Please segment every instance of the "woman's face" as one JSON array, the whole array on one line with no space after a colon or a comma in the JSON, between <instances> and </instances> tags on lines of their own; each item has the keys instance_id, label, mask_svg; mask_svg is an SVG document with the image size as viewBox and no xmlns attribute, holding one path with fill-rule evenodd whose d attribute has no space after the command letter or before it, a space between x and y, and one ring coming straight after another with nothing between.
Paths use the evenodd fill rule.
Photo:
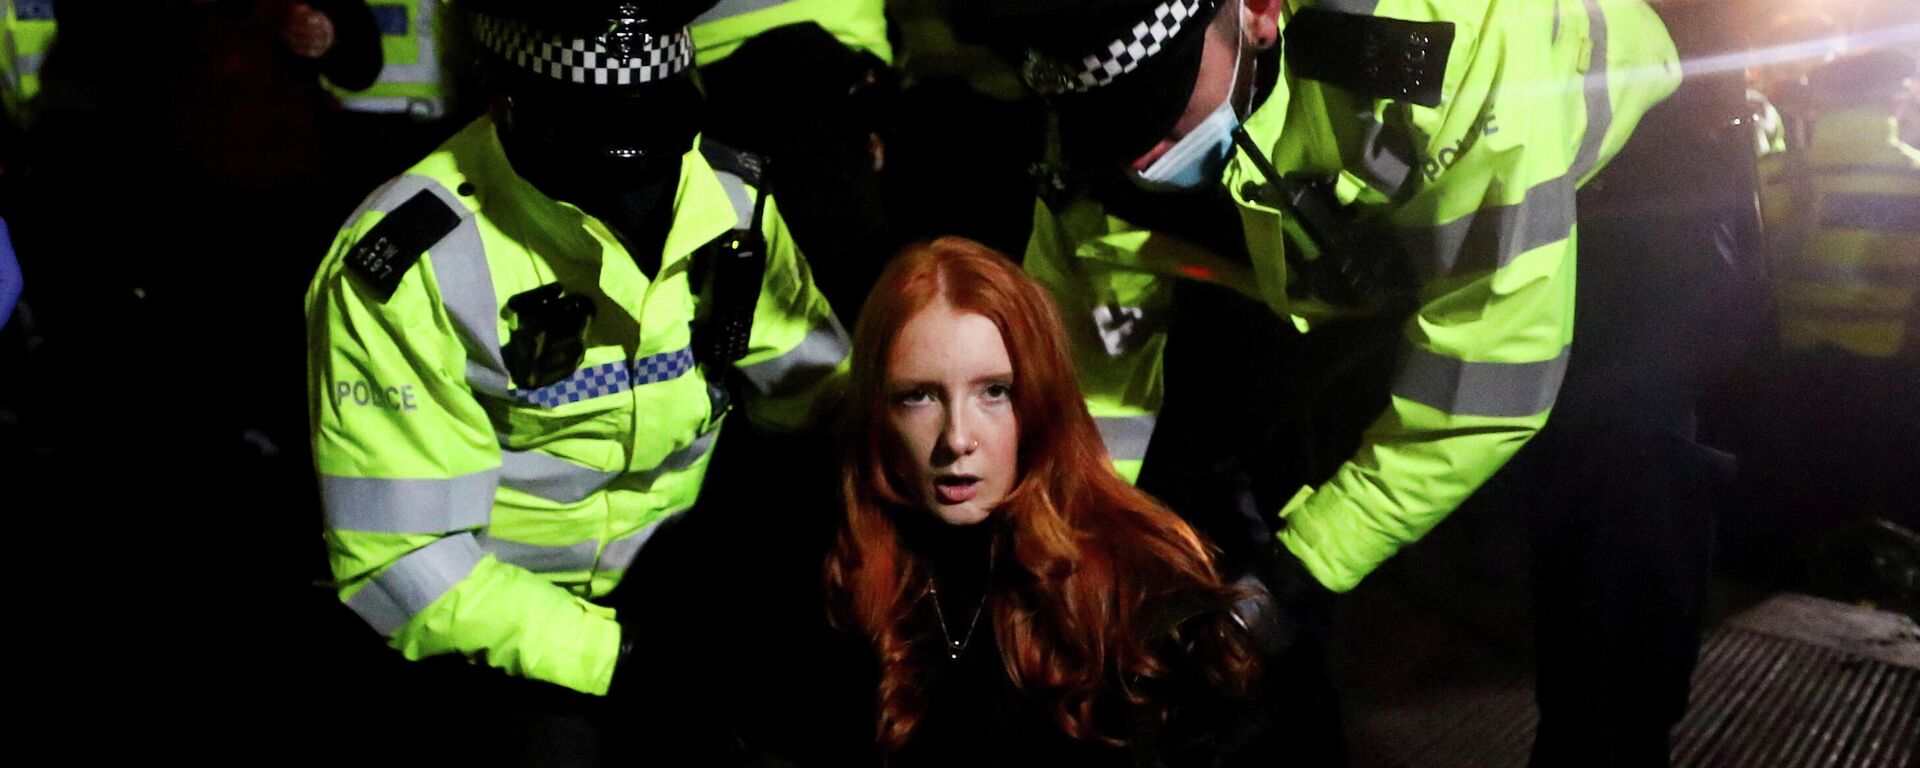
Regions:
<instances>
[{"instance_id":1,"label":"woman's face","mask_svg":"<svg viewBox=\"0 0 1920 768\"><path fill-rule=\"evenodd\" d=\"M909 466L895 468L901 480L912 482L922 505L949 525L970 525L985 520L1012 490L1018 469L1018 434L1013 398L1014 374L1006 346L996 325L982 314L958 311L942 299L915 314L901 331L887 363L888 420L898 448L903 449Z\"/></svg>"}]
</instances>

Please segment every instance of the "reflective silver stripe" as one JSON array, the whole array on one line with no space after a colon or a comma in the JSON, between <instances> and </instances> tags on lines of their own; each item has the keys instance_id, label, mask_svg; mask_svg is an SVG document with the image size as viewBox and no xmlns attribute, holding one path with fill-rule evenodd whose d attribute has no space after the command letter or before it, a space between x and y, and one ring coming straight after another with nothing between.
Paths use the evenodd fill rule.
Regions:
<instances>
[{"instance_id":1,"label":"reflective silver stripe","mask_svg":"<svg viewBox=\"0 0 1920 768\"><path fill-rule=\"evenodd\" d=\"M1144 459L1156 422L1155 416L1147 414L1132 416L1108 416L1095 418L1096 424L1111 459L1118 461Z\"/></svg>"},{"instance_id":2,"label":"reflective silver stripe","mask_svg":"<svg viewBox=\"0 0 1920 768\"><path fill-rule=\"evenodd\" d=\"M505 397L508 387L508 377L500 344L497 320L499 310L481 237L465 206L437 182L426 177L409 175L397 180L395 189L383 195L381 208L395 207L411 197L413 191L408 186L430 190L462 218L462 223L429 250L435 277L444 307L461 338L469 359L467 377L468 383L476 392L495 397Z\"/></svg>"},{"instance_id":3,"label":"reflective silver stripe","mask_svg":"<svg viewBox=\"0 0 1920 768\"><path fill-rule=\"evenodd\" d=\"M687 446L667 455L654 468L641 472L635 473L635 477L649 485L664 475L684 470L692 466L702 457L710 452L719 432L719 423L712 428L697 436L694 441Z\"/></svg>"},{"instance_id":4,"label":"reflective silver stripe","mask_svg":"<svg viewBox=\"0 0 1920 768\"><path fill-rule=\"evenodd\" d=\"M390 65L383 67L379 78L382 82L402 84L436 84L440 81L437 64ZM420 56L434 56L433 43L425 36L420 36Z\"/></svg>"},{"instance_id":5,"label":"reflective silver stripe","mask_svg":"<svg viewBox=\"0 0 1920 768\"><path fill-rule=\"evenodd\" d=\"M829 375L848 354L849 343L845 332L835 317L828 316L828 327L815 327L789 351L775 358L739 368L739 370L761 395L776 398L798 393Z\"/></svg>"},{"instance_id":6,"label":"reflective silver stripe","mask_svg":"<svg viewBox=\"0 0 1920 768\"><path fill-rule=\"evenodd\" d=\"M383 636L390 636L469 575L484 554L472 535L463 533L441 539L403 556L346 601L346 605Z\"/></svg>"},{"instance_id":7,"label":"reflective silver stripe","mask_svg":"<svg viewBox=\"0 0 1920 768\"><path fill-rule=\"evenodd\" d=\"M781 5L792 0L721 0L714 7L694 19L692 25L698 25L712 22Z\"/></svg>"},{"instance_id":8,"label":"reflective silver stripe","mask_svg":"<svg viewBox=\"0 0 1920 768\"><path fill-rule=\"evenodd\" d=\"M470 359L467 365L466 377L469 385L474 391L497 398L505 398L511 388L510 380L505 372L490 369L487 363Z\"/></svg>"},{"instance_id":9,"label":"reflective silver stripe","mask_svg":"<svg viewBox=\"0 0 1920 768\"><path fill-rule=\"evenodd\" d=\"M1395 396L1421 403L1451 414L1496 417L1516 417L1536 415L1549 409L1555 401L1567 365L1569 348L1563 347L1556 359L1527 363L1466 362L1409 345L1402 356L1392 391Z\"/></svg>"},{"instance_id":10,"label":"reflective silver stripe","mask_svg":"<svg viewBox=\"0 0 1920 768\"><path fill-rule=\"evenodd\" d=\"M499 485L547 500L565 504L578 502L603 489L622 473L599 470L536 451L503 451ZM632 478L643 484L650 484L661 476L686 469L710 452L719 431L717 427L699 435L688 445L669 454L651 469L630 474Z\"/></svg>"},{"instance_id":11,"label":"reflective silver stripe","mask_svg":"<svg viewBox=\"0 0 1920 768\"><path fill-rule=\"evenodd\" d=\"M673 511L651 524L632 534L610 542L606 548L598 572L625 571L630 567L649 540L664 526L680 518L686 510L682 509Z\"/></svg>"},{"instance_id":12,"label":"reflective silver stripe","mask_svg":"<svg viewBox=\"0 0 1920 768\"><path fill-rule=\"evenodd\" d=\"M479 547L500 560L537 573L591 571L595 572L622 571L628 568L649 539L659 530L660 526L684 513L685 509L670 511L660 520L624 537L610 541L601 553L596 539L563 546L542 546L480 536Z\"/></svg>"},{"instance_id":13,"label":"reflective silver stripe","mask_svg":"<svg viewBox=\"0 0 1920 768\"><path fill-rule=\"evenodd\" d=\"M1410 253L1433 255L1431 261L1420 265L1429 279L1458 274L1493 271L1504 267L1520 254L1565 239L1573 229L1576 215L1576 175L1566 175L1535 185L1515 204L1481 209L1436 227L1399 229L1398 237Z\"/></svg>"},{"instance_id":14,"label":"reflective silver stripe","mask_svg":"<svg viewBox=\"0 0 1920 768\"><path fill-rule=\"evenodd\" d=\"M483 244L469 211L461 201L438 182L426 176L408 174L396 178L377 194L371 210L388 214L422 190L430 191L463 220L455 229L428 249L443 303L461 337L469 358L468 383L478 392L499 397L505 397L507 373L500 347L496 318L498 311Z\"/></svg>"},{"instance_id":15,"label":"reflective silver stripe","mask_svg":"<svg viewBox=\"0 0 1920 768\"><path fill-rule=\"evenodd\" d=\"M346 109L357 112L396 113L403 113L408 111L412 99L398 96L390 97L347 96L340 98L341 105Z\"/></svg>"},{"instance_id":16,"label":"reflective silver stripe","mask_svg":"<svg viewBox=\"0 0 1920 768\"><path fill-rule=\"evenodd\" d=\"M577 502L604 488L620 473L599 470L536 451L515 451L503 450L499 485L550 501L564 504Z\"/></svg>"},{"instance_id":17,"label":"reflective silver stripe","mask_svg":"<svg viewBox=\"0 0 1920 768\"><path fill-rule=\"evenodd\" d=\"M444 108L437 99L430 99L402 96L379 97L359 96L351 96L341 98L342 106L347 110L364 113L397 114L407 114L425 118L440 117L444 112Z\"/></svg>"},{"instance_id":18,"label":"reflective silver stripe","mask_svg":"<svg viewBox=\"0 0 1920 768\"><path fill-rule=\"evenodd\" d=\"M399 479L350 477L325 474L321 476L324 514L329 528L348 531L407 534L447 533L485 526L489 521L499 474L496 469L444 479Z\"/></svg>"},{"instance_id":19,"label":"reflective silver stripe","mask_svg":"<svg viewBox=\"0 0 1920 768\"><path fill-rule=\"evenodd\" d=\"M20 78L36 75L44 65L45 54L26 54L16 56L14 60L17 74Z\"/></svg>"},{"instance_id":20,"label":"reflective silver stripe","mask_svg":"<svg viewBox=\"0 0 1920 768\"><path fill-rule=\"evenodd\" d=\"M1571 174L1576 180L1585 177L1597 164L1600 152L1613 118L1608 70L1608 31L1607 22L1599 0L1584 0L1589 22L1589 31L1591 63L1584 84L1587 118L1587 126Z\"/></svg>"},{"instance_id":21,"label":"reflective silver stripe","mask_svg":"<svg viewBox=\"0 0 1920 768\"><path fill-rule=\"evenodd\" d=\"M732 173L716 170L716 176L733 206L737 217L736 229L745 230L752 228L754 201L744 180Z\"/></svg>"},{"instance_id":22,"label":"reflective silver stripe","mask_svg":"<svg viewBox=\"0 0 1920 768\"><path fill-rule=\"evenodd\" d=\"M479 537L479 548L502 561L535 572L563 572L592 570L595 563L599 540L588 540L571 545L557 546L536 545L494 538L485 535Z\"/></svg>"},{"instance_id":23,"label":"reflective silver stripe","mask_svg":"<svg viewBox=\"0 0 1920 768\"><path fill-rule=\"evenodd\" d=\"M1415 166L1411 145L1402 129L1391 129L1368 112L1362 115L1365 133L1361 145L1361 165L1370 177L1369 181L1391 199L1398 199ZM1394 119L1398 113L1398 107L1389 107L1389 119Z\"/></svg>"}]
</instances>

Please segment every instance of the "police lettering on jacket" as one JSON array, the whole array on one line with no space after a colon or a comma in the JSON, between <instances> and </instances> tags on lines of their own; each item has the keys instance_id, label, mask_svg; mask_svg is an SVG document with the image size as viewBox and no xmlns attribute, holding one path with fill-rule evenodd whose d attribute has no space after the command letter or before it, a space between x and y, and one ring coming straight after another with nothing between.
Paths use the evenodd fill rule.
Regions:
<instances>
[{"instance_id":1,"label":"police lettering on jacket","mask_svg":"<svg viewBox=\"0 0 1920 768\"><path fill-rule=\"evenodd\" d=\"M1432 181L1444 170L1453 166L1461 156L1471 149L1473 142L1482 136L1491 136L1498 132L1499 128L1495 123L1495 115L1490 111L1481 114L1469 127L1462 137L1432 156L1425 159L1422 165L1422 173L1428 181Z\"/></svg>"},{"instance_id":2,"label":"police lettering on jacket","mask_svg":"<svg viewBox=\"0 0 1920 768\"><path fill-rule=\"evenodd\" d=\"M332 393L336 409L349 403L361 407L374 407L397 411L417 411L413 384L386 386L364 380L339 381L334 384Z\"/></svg>"}]
</instances>

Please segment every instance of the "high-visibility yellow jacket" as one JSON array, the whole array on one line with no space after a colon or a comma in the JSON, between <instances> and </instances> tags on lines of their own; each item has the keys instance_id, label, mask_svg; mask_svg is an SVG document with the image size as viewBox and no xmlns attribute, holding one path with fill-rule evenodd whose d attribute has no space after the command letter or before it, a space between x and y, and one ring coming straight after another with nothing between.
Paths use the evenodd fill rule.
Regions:
<instances>
[{"instance_id":1,"label":"high-visibility yellow jacket","mask_svg":"<svg viewBox=\"0 0 1920 768\"><path fill-rule=\"evenodd\" d=\"M447 112L446 95L448 89L441 64L442 0L370 0L368 4L381 38L383 65L376 83L360 91L332 90L346 109L360 112L409 114L422 119L438 118Z\"/></svg>"},{"instance_id":2,"label":"high-visibility yellow jacket","mask_svg":"<svg viewBox=\"0 0 1920 768\"><path fill-rule=\"evenodd\" d=\"M884 5L886 0L720 0L715 6L695 19L691 28L696 52L696 64L703 67L727 57L742 43L767 30L791 24L814 22L851 49L871 53L885 62L892 63L892 51L888 36Z\"/></svg>"},{"instance_id":3,"label":"high-visibility yellow jacket","mask_svg":"<svg viewBox=\"0 0 1920 768\"><path fill-rule=\"evenodd\" d=\"M1678 55L1660 19L1640 0L1295 0L1287 15L1306 7L1456 25L1437 107L1371 98L1298 76L1285 64L1275 90L1243 126L1281 172L1337 177L1337 196L1360 209L1363 222L1392 232L1420 277L1419 308L1406 325L1389 407L1365 434L1360 451L1319 488L1303 488L1278 513L1287 520L1279 540L1328 588L1346 591L1405 544L1418 539L1498 470L1545 422L1565 370L1574 314L1575 190L1620 149L1643 113L1679 86ZM1261 197L1263 176L1245 152L1236 154L1221 178L1238 205L1252 269L1208 260L1198 246L1130 225L1083 198L1055 209L1040 204L1025 263L1053 291L1069 323L1092 411L1145 426L1159 406L1159 322L1151 316L1165 309L1168 279L1214 279L1258 299L1305 332L1353 313L1306 295L1286 262L1285 216ZM1131 442L1112 449L1117 462L1137 458Z\"/></svg>"},{"instance_id":4,"label":"high-visibility yellow jacket","mask_svg":"<svg viewBox=\"0 0 1920 768\"><path fill-rule=\"evenodd\" d=\"M1775 297L1778 304L1780 343L1788 352L1828 345L1865 357L1892 357L1916 342L1920 320L1915 294L1920 294L1920 151L1898 141L1896 123L1885 107L1866 106L1834 111L1815 121L1808 148L1764 159L1762 176L1764 210L1774 249Z\"/></svg>"},{"instance_id":5,"label":"high-visibility yellow jacket","mask_svg":"<svg viewBox=\"0 0 1920 768\"><path fill-rule=\"evenodd\" d=\"M40 70L55 37L56 25L51 0L0 0L0 54L0 102L17 123L27 122L26 106L40 90Z\"/></svg>"},{"instance_id":6,"label":"high-visibility yellow jacket","mask_svg":"<svg viewBox=\"0 0 1920 768\"><path fill-rule=\"evenodd\" d=\"M738 178L716 173L698 151L686 153L658 273L649 279L609 227L572 205L549 199L512 171L489 120L482 118L372 196L346 225L307 293L310 414L333 572L343 600L410 659L457 652L508 672L592 693L605 693L618 654L620 630L611 610L588 601L611 591L659 523L692 507L729 408L720 377L693 358L689 324L709 307L688 276L697 252L720 235L750 225L754 194ZM800 426L818 396L844 379L846 339L770 200L762 218L767 261L746 355L733 365L748 385L743 408L750 418L773 427ZM554 282L594 304L576 373L552 385L520 389L510 376L501 349L521 320L507 305L509 298ZM385 219L433 221L420 210L449 210L458 223L408 265L407 228L382 229ZM379 265L395 266L391 296L383 296Z\"/></svg>"}]
</instances>

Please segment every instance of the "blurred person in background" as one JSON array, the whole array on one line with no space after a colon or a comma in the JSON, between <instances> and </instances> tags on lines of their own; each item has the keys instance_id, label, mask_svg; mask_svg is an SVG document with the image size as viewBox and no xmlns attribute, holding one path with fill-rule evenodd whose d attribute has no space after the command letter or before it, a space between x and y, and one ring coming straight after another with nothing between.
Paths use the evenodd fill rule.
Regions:
<instances>
[{"instance_id":1,"label":"blurred person in background","mask_svg":"<svg viewBox=\"0 0 1920 768\"><path fill-rule=\"evenodd\" d=\"M252 384L237 388L230 408L192 414L190 428L218 430L217 439L241 439L267 457L288 449L300 456L301 411L297 397L302 357L288 352L285 341L299 337L299 295L345 210L332 202L333 149L326 136L337 103L321 79L357 90L372 84L382 65L378 34L364 0L192 0L171 6L167 20L178 54L169 73L165 120L168 193L162 200L182 242L192 242L192 268L171 266L153 271L153 287L166 323L179 330L228 328L232 344L248 352L247 375ZM217 370L231 366L228 348L194 349L196 369ZM205 234L212 221L219 222L217 238Z\"/></svg>"},{"instance_id":2,"label":"blurred person in background","mask_svg":"<svg viewBox=\"0 0 1920 768\"><path fill-rule=\"evenodd\" d=\"M1756 516L1754 550L1789 575L1791 585L1842 598L1870 600L1912 610L1920 601L1910 576L1897 573L1901 563L1920 563L1920 519L1912 502L1920 496L1920 475L1913 472L1913 457L1920 454L1920 271L1920 150L1901 141L1894 110L1915 72L1915 59L1892 47L1843 56L1807 76L1817 111L1806 146L1764 159L1762 198L1771 252L1775 336L1756 358L1758 394L1744 413L1740 447L1749 509Z\"/></svg>"}]
</instances>

